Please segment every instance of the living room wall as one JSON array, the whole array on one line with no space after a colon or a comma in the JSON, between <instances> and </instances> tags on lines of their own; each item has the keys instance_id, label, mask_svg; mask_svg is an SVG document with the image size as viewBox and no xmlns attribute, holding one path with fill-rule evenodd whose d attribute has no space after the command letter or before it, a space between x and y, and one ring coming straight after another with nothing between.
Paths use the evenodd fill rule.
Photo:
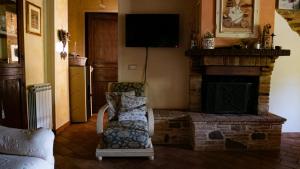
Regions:
<instances>
[{"instance_id":1,"label":"living room wall","mask_svg":"<svg viewBox=\"0 0 300 169\"><path fill-rule=\"evenodd\" d=\"M188 47L189 41L189 37L193 20L194 13L193 15L195 0L141 0L119 0L119 74L119 81L136 81L141 82L143 79L143 72L145 60L146 48L125 47L125 14L130 13L175 13L180 14L180 44L179 48L149 48L149 53L147 77L147 93L149 104L154 108L161 108L184 109L188 107L188 87L189 63L187 57L183 54ZM128 65L136 65L136 70L128 70Z\"/></svg>"},{"instance_id":2,"label":"living room wall","mask_svg":"<svg viewBox=\"0 0 300 169\"><path fill-rule=\"evenodd\" d=\"M299 121L300 117L300 69L299 65L300 61L300 54L300 36L290 28L288 24L284 18L276 12L275 19L275 34L277 35L275 38L275 44L285 49L291 49L291 56L285 57L280 57L276 60L271 83L270 107L270 111L275 113L287 119L286 123L283 126L283 132L300 132L300 125Z\"/></svg>"},{"instance_id":3,"label":"living room wall","mask_svg":"<svg viewBox=\"0 0 300 169\"><path fill-rule=\"evenodd\" d=\"M24 10L23 8L24 14L24 39L25 61L25 67L26 87L30 85L40 83L44 83L45 79L45 66L44 61L45 63L44 50L44 31L42 28L41 33L42 31L41 36L30 34L26 32L26 9L25 0L23 0L24 6ZM45 7L43 1L44 0L28 0L28 1L41 7L41 11L44 11ZM44 25L44 18L42 17L41 21L41 25ZM42 16L44 16L43 14L42 12Z\"/></svg>"},{"instance_id":4,"label":"living room wall","mask_svg":"<svg viewBox=\"0 0 300 169\"><path fill-rule=\"evenodd\" d=\"M58 129L66 124L70 122L69 103L69 83L68 58L62 58L59 53L63 50L62 43L58 39L57 32L60 28L68 31L68 0L57 0L55 1L47 1L47 25L46 23L47 31L47 38L45 43L47 43L47 49L45 55L47 58L47 82L50 82L52 86L54 119L55 119L54 129ZM66 47L65 51L68 52L68 47Z\"/></svg>"}]
</instances>

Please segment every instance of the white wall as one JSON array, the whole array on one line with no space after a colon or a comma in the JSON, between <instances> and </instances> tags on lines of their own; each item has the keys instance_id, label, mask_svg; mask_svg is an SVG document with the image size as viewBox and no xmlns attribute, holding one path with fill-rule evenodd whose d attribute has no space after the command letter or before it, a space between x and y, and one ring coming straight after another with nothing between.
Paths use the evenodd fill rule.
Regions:
<instances>
[{"instance_id":1,"label":"white wall","mask_svg":"<svg viewBox=\"0 0 300 169\"><path fill-rule=\"evenodd\" d=\"M149 48L148 70L147 77L148 84L147 93L150 105L154 108L167 108L180 109L188 107L188 85L189 63L187 57L183 55L187 48L191 24L193 20L193 10L194 0L135 0L119 0L119 74L119 81L142 81L143 77L143 71L146 52L145 48L126 48L124 44L125 40L125 19L124 14L129 13L175 13L180 14L180 48ZM128 64L137 64L137 70L128 70Z\"/></svg>"},{"instance_id":2,"label":"white wall","mask_svg":"<svg viewBox=\"0 0 300 169\"><path fill-rule=\"evenodd\" d=\"M281 46L285 49L291 49L291 56L283 57L285 56L280 57L276 60L275 64L275 68L273 72L271 84L270 107L270 111L283 117L288 119L287 120L283 127L283 132L300 132L300 74L300 36L296 33L291 30L288 24L285 19L281 17L277 12L275 15L275 29L274 31L277 36L275 38L275 44Z\"/></svg>"}]
</instances>

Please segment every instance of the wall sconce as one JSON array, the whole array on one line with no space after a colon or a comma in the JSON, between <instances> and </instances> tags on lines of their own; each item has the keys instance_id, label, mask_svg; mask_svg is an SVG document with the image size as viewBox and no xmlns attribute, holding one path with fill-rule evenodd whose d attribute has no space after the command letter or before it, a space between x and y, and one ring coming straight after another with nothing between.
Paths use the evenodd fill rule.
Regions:
<instances>
[{"instance_id":1,"label":"wall sconce","mask_svg":"<svg viewBox=\"0 0 300 169\"><path fill-rule=\"evenodd\" d=\"M59 41L61 41L63 45L63 51L60 52L61 58L65 59L67 56L67 52L65 52L65 49L67 41L69 41L70 34L65 30L61 29L59 29L58 32L58 37Z\"/></svg>"}]
</instances>

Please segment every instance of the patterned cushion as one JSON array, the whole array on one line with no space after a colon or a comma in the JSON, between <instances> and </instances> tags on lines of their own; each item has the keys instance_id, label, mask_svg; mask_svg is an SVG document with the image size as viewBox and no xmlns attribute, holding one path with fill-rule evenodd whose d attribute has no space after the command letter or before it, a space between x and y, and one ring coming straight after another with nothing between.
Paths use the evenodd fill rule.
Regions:
<instances>
[{"instance_id":1,"label":"patterned cushion","mask_svg":"<svg viewBox=\"0 0 300 169\"><path fill-rule=\"evenodd\" d=\"M108 104L108 110L107 108L108 116L109 120L113 119L117 116L116 115L120 108L121 99L121 95L126 95L131 96L129 95L134 96L135 94L135 92L134 91L130 91L128 92L106 92L106 100Z\"/></svg>"},{"instance_id":2,"label":"patterned cushion","mask_svg":"<svg viewBox=\"0 0 300 169\"><path fill-rule=\"evenodd\" d=\"M125 112L137 110L140 111L144 110L145 112L145 106L147 99L146 97L138 97L134 96L122 95L121 98L121 107L120 111Z\"/></svg>"},{"instance_id":3,"label":"patterned cushion","mask_svg":"<svg viewBox=\"0 0 300 169\"><path fill-rule=\"evenodd\" d=\"M129 148L127 149L134 148L134 149L141 148L147 148L148 146L148 141L149 135L148 130L147 123L146 123L142 121L126 121L120 122L116 121L112 121L108 126L108 128L104 130L104 140L106 147L107 148L120 149Z\"/></svg>"},{"instance_id":4,"label":"patterned cushion","mask_svg":"<svg viewBox=\"0 0 300 169\"><path fill-rule=\"evenodd\" d=\"M114 92L126 92L134 90L135 91L135 95L138 96L144 96L144 85L143 83L135 82L117 82L115 83L111 83L111 91Z\"/></svg>"},{"instance_id":5,"label":"patterned cushion","mask_svg":"<svg viewBox=\"0 0 300 169\"><path fill-rule=\"evenodd\" d=\"M142 112L136 111L134 112L123 112L119 114L118 119L120 122L125 121L142 121L147 122L147 119L145 115L145 112L141 111Z\"/></svg>"}]
</instances>

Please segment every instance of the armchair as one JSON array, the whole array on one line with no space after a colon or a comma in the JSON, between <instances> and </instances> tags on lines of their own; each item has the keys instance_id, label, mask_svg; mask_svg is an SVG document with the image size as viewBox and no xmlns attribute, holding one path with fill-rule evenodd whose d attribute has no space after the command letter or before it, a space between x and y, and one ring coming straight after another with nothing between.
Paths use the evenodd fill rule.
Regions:
<instances>
[{"instance_id":1,"label":"armchair","mask_svg":"<svg viewBox=\"0 0 300 169\"><path fill-rule=\"evenodd\" d=\"M120 121L120 119L108 119L106 125L104 118L110 106L109 104L104 104L100 109L98 113L97 122L97 133L100 137L100 141L96 149L96 156L100 161L104 157L149 157L152 161L154 158L154 153L153 146L151 141L151 137L154 133L154 121L153 110L147 106L146 110L146 115L147 121L146 123L139 121L132 121L127 119L124 121ZM136 96L143 96L144 90L144 85L141 83L128 83L123 82L119 83L110 83L108 86L108 92L125 92L134 91Z\"/></svg>"}]
</instances>

